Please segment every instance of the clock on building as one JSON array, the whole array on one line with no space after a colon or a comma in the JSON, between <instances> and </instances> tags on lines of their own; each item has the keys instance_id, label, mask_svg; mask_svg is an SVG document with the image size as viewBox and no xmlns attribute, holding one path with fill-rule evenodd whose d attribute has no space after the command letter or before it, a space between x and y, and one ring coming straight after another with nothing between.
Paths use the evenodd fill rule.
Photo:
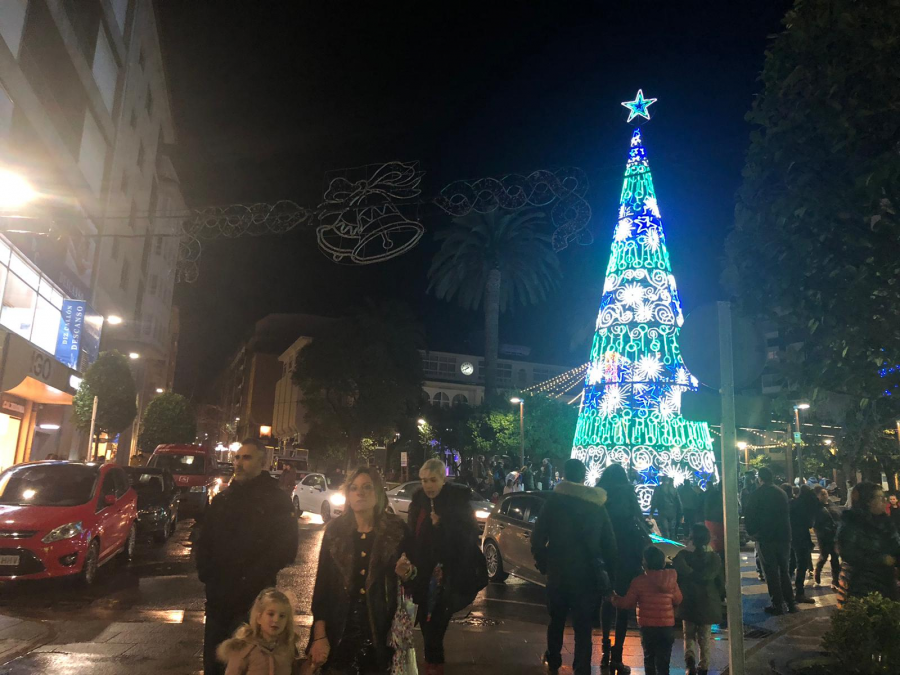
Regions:
<instances>
[{"instance_id":1,"label":"clock on building","mask_svg":"<svg viewBox=\"0 0 900 675\"><path fill-rule=\"evenodd\" d=\"M466 376L471 376L474 372L474 367L472 363L468 362L461 363L460 369L461 373Z\"/></svg>"}]
</instances>

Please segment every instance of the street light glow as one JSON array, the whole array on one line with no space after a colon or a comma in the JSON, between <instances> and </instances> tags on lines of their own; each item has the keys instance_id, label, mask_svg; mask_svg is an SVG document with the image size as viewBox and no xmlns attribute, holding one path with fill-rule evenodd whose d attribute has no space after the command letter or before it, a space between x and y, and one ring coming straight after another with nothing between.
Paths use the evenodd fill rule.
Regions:
<instances>
[{"instance_id":1,"label":"street light glow","mask_svg":"<svg viewBox=\"0 0 900 675\"><path fill-rule=\"evenodd\" d=\"M519 404L523 402L523 399L522 399L518 397L514 397L510 399L510 402L514 404Z\"/></svg>"},{"instance_id":2,"label":"street light glow","mask_svg":"<svg viewBox=\"0 0 900 675\"><path fill-rule=\"evenodd\" d=\"M810 404L808 403L798 403L795 407L799 410L805 410L810 408Z\"/></svg>"},{"instance_id":3,"label":"street light glow","mask_svg":"<svg viewBox=\"0 0 900 675\"><path fill-rule=\"evenodd\" d=\"M162 388L156 388L156 392L157 394L161 394L164 393L164 389Z\"/></svg>"},{"instance_id":4,"label":"street light glow","mask_svg":"<svg viewBox=\"0 0 900 675\"><path fill-rule=\"evenodd\" d=\"M741 450L745 450L748 446L749 445L745 442L741 441L736 444L737 448Z\"/></svg>"},{"instance_id":5,"label":"street light glow","mask_svg":"<svg viewBox=\"0 0 900 675\"><path fill-rule=\"evenodd\" d=\"M130 352L129 354L129 358L133 360L136 360L140 358L140 354L136 352Z\"/></svg>"},{"instance_id":6,"label":"street light glow","mask_svg":"<svg viewBox=\"0 0 900 675\"><path fill-rule=\"evenodd\" d=\"M833 442L833 440L831 439L824 439L824 441L823 441L826 446L830 446Z\"/></svg>"},{"instance_id":7,"label":"street light glow","mask_svg":"<svg viewBox=\"0 0 900 675\"><path fill-rule=\"evenodd\" d=\"M115 315L111 315L105 318L107 322L112 325L120 325L123 321L122 317Z\"/></svg>"},{"instance_id":8,"label":"street light glow","mask_svg":"<svg viewBox=\"0 0 900 675\"><path fill-rule=\"evenodd\" d=\"M426 420L425 420L421 418L417 420L417 425L420 427L422 427L426 425Z\"/></svg>"},{"instance_id":9,"label":"street light glow","mask_svg":"<svg viewBox=\"0 0 900 675\"><path fill-rule=\"evenodd\" d=\"M0 170L0 210L7 210L19 208L36 198L37 193L32 187L27 180L15 173L5 170Z\"/></svg>"}]
</instances>

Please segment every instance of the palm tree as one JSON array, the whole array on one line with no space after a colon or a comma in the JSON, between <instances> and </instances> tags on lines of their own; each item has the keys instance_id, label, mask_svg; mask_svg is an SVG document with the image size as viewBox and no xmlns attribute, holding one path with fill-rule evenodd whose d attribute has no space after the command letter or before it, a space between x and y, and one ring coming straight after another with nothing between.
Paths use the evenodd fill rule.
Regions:
<instances>
[{"instance_id":1,"label":"palm tree","mask_svg":"<svg viewBox=\"0 0 900 675\"><path fill-rule=\"evenodd\" d=\"M485 398L496 394L496 367L499 333L499 314L513 303L528 306L542 301L556 284L560 276L558 259L550 244L550 236L538 230L544 222L544 214L538 211L518 212L493 211L486 214L475 213L452 220L452 225L434 235L443 242L429 269L429 292L433 290L437 298L451 301L455 296L462 308L476 310L483 302L485 318Z\"/></svg>"}]
</instances>

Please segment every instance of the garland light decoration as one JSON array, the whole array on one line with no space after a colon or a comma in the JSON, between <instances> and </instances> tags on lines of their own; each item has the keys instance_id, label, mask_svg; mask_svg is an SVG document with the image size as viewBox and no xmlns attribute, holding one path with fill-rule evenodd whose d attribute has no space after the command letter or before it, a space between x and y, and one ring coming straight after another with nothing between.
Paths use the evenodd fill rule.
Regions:
<instances>
[{"instance_id":1,"label":"garland light decoration","mask_svg":"<svg viewBox=\"0 0 900 675\"><path fill-rule=\"evenodd\" d=\"M652 492L662 475L672 477L676 485L691 479L703 487L717 475L708 423L686 420L681 414L681 394L698 389L698 382L686 369L677 343L684 318L671 267L658 203L639 127L634 129L596 327L573 444L572 457L583 460L588 467L587 484L593 485L606 467L615 462L636 472L637 492L642 508L648 511ZM647 107L657 99L644 99L640 90L635 100L622 104L630 109L629 121L639 116L649 119Z\"/></svg>"}]
</instances>

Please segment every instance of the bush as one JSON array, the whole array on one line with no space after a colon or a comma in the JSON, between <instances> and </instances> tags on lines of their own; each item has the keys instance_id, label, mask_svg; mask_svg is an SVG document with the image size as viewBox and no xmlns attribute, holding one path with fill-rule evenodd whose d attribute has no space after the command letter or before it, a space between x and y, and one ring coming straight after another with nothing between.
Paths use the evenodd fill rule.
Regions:
<instances>
[{"instance_id":1,"label":"bush","mask_svg":"<svg viewBox=\"0 0 900 675\"><path fill-rule=\"evenodd\" d=\"M848 675L894 675L900 672L900 642L897 638L897 632L900 625L900 602L889 600L875 592L864 598L850 598L842 608L833 613L830 628L823 638L824 649L837 661L841 668L839 672Z\"/></svg>"}]
</instances>

